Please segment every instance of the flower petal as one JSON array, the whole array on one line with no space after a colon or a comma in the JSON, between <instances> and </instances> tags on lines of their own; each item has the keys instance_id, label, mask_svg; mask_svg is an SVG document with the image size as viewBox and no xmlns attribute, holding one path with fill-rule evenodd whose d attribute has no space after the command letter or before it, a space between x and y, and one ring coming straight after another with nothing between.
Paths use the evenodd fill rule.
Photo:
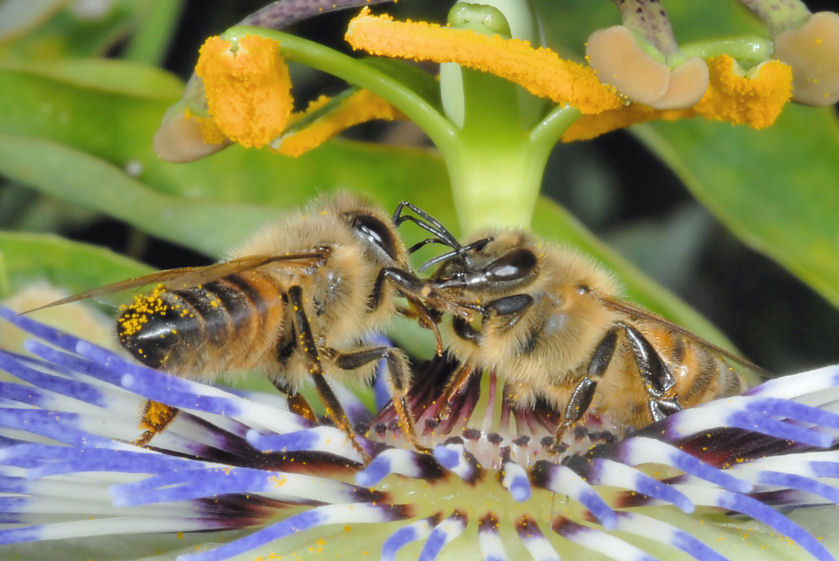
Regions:
<instances>
[{"instance_id":1,"label":"flower petal","mask_svg":"<svg viewBox=\"0 0 839 561\"><path fill-rule=\"evenodd\" d=\"M539 409L499 413L484 391L500 399L502 376L487 376L469 385L451 406L470 417L449 427L461 433L435 445L433 455L371 441L368 449L380 452L368 466L361 466L355 449L330 440L343 438L334 427L318 425L290 413L285 399L264 395L257 400L132 365L109 352L2 309L1 316L40 335L44 342L28 344L41 358L31 358L0 351L0 367L19 380L0 382L4 400L0 419L0 545L106 535L142 535L149 544L168 531L197 532L214 543L187 552L181 560L208 561L286 554L306 544L305 559L325 557L323 536L330 536L329 556L380 551L382 559L392 559L410 542L424 561L462 556L472 538L475 555L493 561L519 557L525 549L536 559L566 558L581 547L621 560L651 560L650 543L678 551L700 561L739 559L744 544L712 542L708 532L690 536L699 527L733 537L730 517L718 526L720 511L749 515L761 544L771 544L779 534L822 561L833 557L808 530L775 508L830 504L839 498L833 479L839 478L839 451L814 448L839 437L839 366L772 381L745 394L685 410L627 437L605 438L603 420L586 418L562 455L537 455L529 441L506 433L514 428L534 438L554 427ZM136 437L143 404L164 386L183 410L145 449L126 443ZM451 374L439 361L430 363L417 391L432 401L445 387L434 376ZM771 537L757 522L761 521L776 533ZM286 452L265 451L282 444ZM241 529L235 536L221 530Z\"/></svg>"},{"instance_id":2,"label":"flower petal","mask_svg":"<svg viewBox=\"0 0 839 561\"><path fill-rule=\"evenodd\" d=\"M839 14L831 12L819 12L812 15L806 23L798 29L785 31L775 37L775 55L782 61L792 66L794 79L793 88L794 98L797 102L820 106L831 105L839 101Z\"/></svg>"}]
</instances>

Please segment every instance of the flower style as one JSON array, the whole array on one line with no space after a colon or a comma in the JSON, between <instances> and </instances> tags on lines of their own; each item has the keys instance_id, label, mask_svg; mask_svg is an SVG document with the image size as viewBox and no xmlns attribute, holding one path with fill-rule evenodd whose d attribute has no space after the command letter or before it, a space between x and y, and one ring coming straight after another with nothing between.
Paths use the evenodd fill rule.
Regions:
<instances>
[{"instance_id":1,"label":"flower style","mask_svg":"<svg viewBox=\"0 0 839 561\"><path fill-rule=\"evenodd\" d=\"M376 57L355 59L289 34L244 24L207 41L183 101L170 113L158 134L159 154L179 161L199 157L235 141L247 146L265 146L287 155L300 155L349 126L371 119L408 118L422 128L441 153L449 171L456 207L465 232L495 224L516 227L528 225L547 158L556 142L587 139L640 122L700 117L758 128L770 127L792 95L803 100L801 82L818 83L818 95L831 104L832 77L837 75L832 36L836 14L815 14L808 25L800 25L807 8L796 8L779 16L760 1L745 2L777 36L777 55L771 40L751 36L678 45L665 13L656 1L628 0L619 3L623 24L594 32L587 43L588 66L560 58L556 52L538 45L538 35L532 30L512 29L507 17L531 19L527 2L505 13L489 5L458 3L450 11L448 25L394 20L386 15L373 15L366 6L349 24L345 38L352 47ZM323 99L307 111L292 114L285 58L343 78L353 87L333 100ZM442 63L439 84L431 75L399 59ZM265 16L280 8L265 7L262 16L242 23L277 27L287 19ZM204 137L184 125L184 118L195 119ZM802 42L816 43L815 49L791 46ZM784 39L792 31L805 39ZM524 88L532 97L521 95L516 86ZM342 7L364 3L344 1Z\"/></svg>"},{"instance_id":2,"label":"flower style","mask_svg":"<svg viewBox=\"0 0 839 561\"><path fill-rule=\"evenodd\" d=\"M839 503L836 396L839 392L839 368L835 366L770 381L744 394L677 413L662 422L629 434L592 415L569 438L561 457L546 453L556 419L546 410L516 411L500 400L502 380L494 375L475 380L451 405L453 414L444 423L434 423L435 398L452 367L439 358L424 369L413 395L430 455L406 448L387 406L374 419L347 390L339 392L352 419L371 427L362 445L375 457L367 466L340 430L296 416L277 395L239 395L134 365L104 349L3 309L2 317L38 337L27 345L36 358L0 351L0 367L13 378L0 382L4 404L0 411L0 551L6 556L42 556L53 543L81 558L108 558L110 535L156 559L177 558L183 561L246 559L394 558L404 548L421 560L460 558L495 560L522 558L526 552L535 559L571 558L596 552L613 559L666 559L680 551L696 560L763 558L778 548L791 558L835 559L839 537L831 525L809 532L804 507L833 509ZM146 400L160 400L183 411L146 449L127 444L142 430L136 421Z\"/></svg>"}]
</instances>

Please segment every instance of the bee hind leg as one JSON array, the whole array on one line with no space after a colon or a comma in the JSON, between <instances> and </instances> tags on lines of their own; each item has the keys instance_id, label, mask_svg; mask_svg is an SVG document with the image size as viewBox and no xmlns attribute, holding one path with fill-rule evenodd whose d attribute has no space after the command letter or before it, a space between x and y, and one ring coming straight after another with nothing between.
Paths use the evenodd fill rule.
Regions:
<instances>
[{"instance_id":1,"label":"bee hind leg","mask_svg":"<svg viewBox=\"0 0 839 561\"><path fill-rule=\"evenodd\" d=\"M145 405L143 414L140 423L140 428L145 429L143 435L131 443L137 446L144 447L148 445L155 435L161 432L172 422L179 412L179 409L154 401L148 400Z\"/></svg>"},{"instance_id":2,"label":"bee hind leg","mask_svg":"<svg viewBox=\"0 0 839 561\"><path fill-rule=\"evenodd\" d=\"M303 395L293 390L281 379L276 378L270 380L275 387L286 396L289 410L313 422L317 422L317 417L310 405Z\"/></svg>"},{"instance_id":3,"label":"bee hind leg","mask_svg":"<svg viewBox=\"0 0 839 561\"><path fill-rule=\"evenodd\" d=\"M623 331L645 387L649 395L648 410L653 422L657 422L680 410L681 406L678 401L678 397L671 391L676 384L676 379L650 343L637 329L629 325L621 323L619 325Z\"/></svg>"},{"instance_id":4,"label":"bee hind leg","mask_svg":"<svg viewBox=\"0 0 839 561\"><path fill-rule=\"evenodd\" d=\"M581 418L589 408L593 399L597 384L607 369L613 357L617 341L617 328L613 328L604 336L598 344L587 367L585 376L581 379L573 390L554 435L553 451L559 451L563 434L570 426Z\"/></svg>"}]
</instances>

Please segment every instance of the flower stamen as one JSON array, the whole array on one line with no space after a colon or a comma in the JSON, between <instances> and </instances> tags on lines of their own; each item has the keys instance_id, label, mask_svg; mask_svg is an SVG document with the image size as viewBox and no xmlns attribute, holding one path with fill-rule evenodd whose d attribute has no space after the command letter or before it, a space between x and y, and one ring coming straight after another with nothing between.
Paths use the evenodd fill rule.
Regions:
<instances>
[{"instance_id":1,"label":"flower stamen","mask_svg":"<svg viewBox=\"0 0 839 561\"><path fill-rule=\"evenodd\" d=\"M377 55L438 62L453 62L469 68L491 73L520 85L536 96L549 98L557 103L569 104L586 114L594 114L619 107L622 103L621 99L599 81L590 69L579 64L561 59L555 52L545 48L533 48L529 42L517 39L506 39L498 35L489 36L465 29L452 29L425 22L398 22L386 15L373 16L366 7L349 25L345 37L352 47Z\"/></svg>"}]
</instances>

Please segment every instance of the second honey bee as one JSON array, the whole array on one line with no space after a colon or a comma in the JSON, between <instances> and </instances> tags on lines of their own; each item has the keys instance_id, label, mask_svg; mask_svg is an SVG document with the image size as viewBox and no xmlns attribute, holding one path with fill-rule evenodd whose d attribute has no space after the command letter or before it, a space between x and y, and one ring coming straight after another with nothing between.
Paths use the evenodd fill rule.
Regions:
<instances>
[{"instance_id":1,"label":"second honey bee","mask_svg":"<svg viewBox=\"0 0 839 561\"><path fill-rule=\"evenodd\" d=\"M311 408L296 391L303 382L312 380L331 420L353 439L354 431L324 376L370 379L380 359L386 359L394 394L393 402L406 435L415 444L412 418L404 400L411 380L407 357L395 347L364 345L362 337L383 327L399 312L420 317L420 322L436 331L436 325L412 291L420 285L409 269L406 250L396 233L397 224L409 219L424 227L424 222L411 217L391 219L361 199L345 194L318 199L303 213L271 225L256 234L225 261L204 267L167 270L99 288L50 304L54 305L157 283L162 283L124 307L116 325L121 345L143 364L185 377L209 379L225 371L258 368L281 390L289 395L290 408L312 418ZM144 435L135 443L145 445L172 421L178 410L150 401L143 416ZM397 296L406 296L413 309L397 309Z\"/></svg>"},{"instance_id":2,"label":"second honey bee","mask_svg":"<svg viewBox=\"0 0 839 561\"><path fill-rule=\"evenodd\" d=\"M641 427L682 409L745 390L743 372L762 372L758 367L723 350L659 316L620 300L617 282L591 260L578 252L545 243L523 231L489 231L477 236L465 246L448 242L454 250L428 262L420 270L441 263L427 282L424 298L428 305L452 312L452 319L444 327L452 355L462 364L439 399L447 404L472 375L491 369L506 377L509 397L519 408L531 407L541 398L561 415L555 436L557 443L563 432L587 412L598 412L627 427Z\"/></svg>"}]
</instances>

